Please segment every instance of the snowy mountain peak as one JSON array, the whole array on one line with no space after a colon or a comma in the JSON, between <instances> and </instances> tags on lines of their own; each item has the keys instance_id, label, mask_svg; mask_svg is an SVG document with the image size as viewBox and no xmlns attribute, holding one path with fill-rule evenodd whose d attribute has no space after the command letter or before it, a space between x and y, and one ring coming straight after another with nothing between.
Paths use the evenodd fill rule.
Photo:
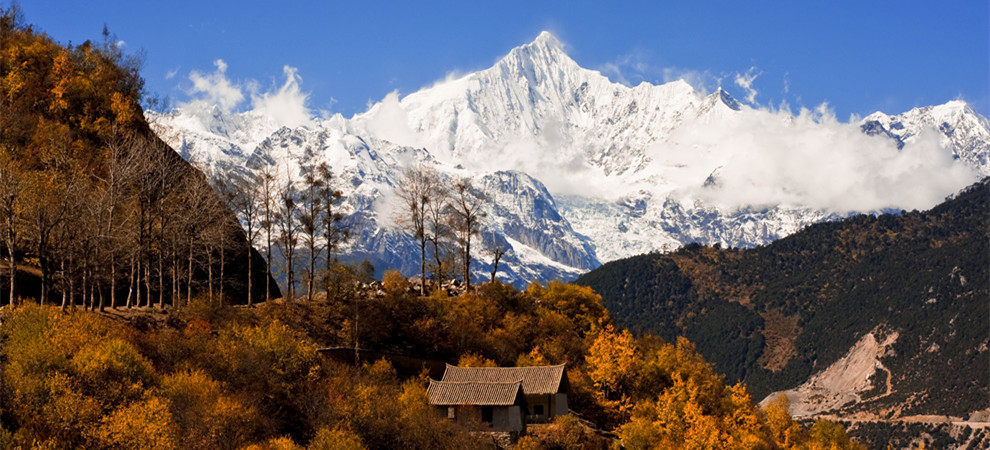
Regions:
<instances>
[{"instance_id":1,"label":"snowy mountain peak","mask_svg":"<svg viewBox=\"0 0 990 450\"><path fill-rule=\"evenodd\" d=\"M951 150L955 159L962 160L975 169L983 176L990 176L990 121L973 110L964 100L954 100L943 104L914 108L902 114L890 115L880 112L873 113L862 120L859 125L864 132L871 135L884 135L894 140L899 148L903 148L906 144L917 141L926 131L938 133L942 145Z\"/></svg>"},{"instance_id":2,"label":"snowy mountain peak","mask_svg":"<svg viewBox=\"0 0 990 450\"><path fill-rule=\"evenodd\" d=\"M539 46L556 49L563 52L563 46L562 42L557 39L553 34L548 31L544 30L537 37L533 42L527 45L534 46Z\"/></svg>"},{"instance_id":3,"label":"snowy mountain peak","mask_svg":"<svg viewBox=\"0 0 990 450\"><path fill-rule=\"evenodd\" d=\"M568 56L564 50L563 45L558 39L548 32L543 31L535 40L527 44L519 46L513 49L496 64L495 68L500 72L506 71L526 78L532 81L541 76L551 76L561 71L577 71L582 70L575 61Z\"/></svg>"},{"instance_id":4,"label":"snowy mountain peak","mask_svg":"<svg viewBox=\"0 0 990 450\"><path fill-rule=\"evenodd\" d=\"M437 168L445 180L468 179L480 198L487 198L484 243L509 250L499 268L499 278L520 284L536 279L570 278L603 262L650 251L666 251L694 241L743 247L766 243L823 220L833 220L853 211L876 211L886 205L920 207L894 202L891 192L905 192L898 199L941 198L973 181L971 171L990 175L990 123L961 101L915 109L898 115L872 114L858 125L796 120L795 116L742 104L721 87L706 96L682 79L658 85L645 82L633 87L611 81L600 72L582 68L564 52L564 45L549 32L542 32L531 42L514 48L488 69L445 80L403 97L393 92L364 112L349 119L340 116L286 129L262 111L231 113L199 103L168 114L146 113L156 132L191 162L214 176L228 171L257 172L268 166L280 166L279 173L299 175L303 167L328 162L343 193L353 238L346 250L348 258L370 258L378 268L398 268L410 276L418 271L416 243L395 225L394 189L406 168L422 164ZM893 138L900 150L882 140L862 136L860 132ZM477 254L478 269L490 270L488 256ZM863 197L866 206L849 206L843 199Z\"/></svg>"}]
</instances>

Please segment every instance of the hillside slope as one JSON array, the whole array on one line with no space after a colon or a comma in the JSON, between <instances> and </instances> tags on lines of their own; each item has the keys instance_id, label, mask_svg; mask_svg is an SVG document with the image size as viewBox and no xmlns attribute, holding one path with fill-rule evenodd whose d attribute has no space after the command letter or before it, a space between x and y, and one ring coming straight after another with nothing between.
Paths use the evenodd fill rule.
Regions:
<instances>
[{"instance_id":1,"label":"hillside slope","mask_svg":"<svg viewBox=\"0 0 990 450\"><path fill-rule=\"evenodd\" d=\"M100 307L121 305L135 292L138 299L163 304L212 288L243 302L250 277L255 299L264 297L266 281L270 279L265 261L246 245L245 235L236 218L209 184L209 180L151 131L141 106L143 85L136 60L122 52L107 32L102 43L86 42L77 46L64 46L18 22L16 14L6 10L0 17L0 43L2 47L0 114L0 193L4 259L39 271L41 302L60 296L63 303L99 297ZM30 296L31 292L17 289L10 295ZM10 288L10 276L4 272L4 289ZM271 283L271 293L278 296L278 287ZM248 259L254 264L248 275Z\"/></svg>"},{"instance_id":2,"label":"hillside slope","mask_svg":"<svg viewBox=\"0 0 990 450\"><path fill-rule=\"evenodd\" d=\"M731 379L745 380L758 399L774 391L794 388L817 375L820 384L849 390L847 398L816 410L841 416L866 411L874 417L887 419L917 415L945 415L963 417L987 408L990 326L987 310L990 258L988 243L988 212L990 208L990 182L986 179L929 211L854 217L841 221L814 225L770 245L744 250L692 245L668 255L649 254L612 262L581 277L577 282L598 291L618 324L669 338L682 334L697 343L699 351ZM838 361L865 371L857 379L822 381L827 369Z\"/></svg>"}]
</instances>

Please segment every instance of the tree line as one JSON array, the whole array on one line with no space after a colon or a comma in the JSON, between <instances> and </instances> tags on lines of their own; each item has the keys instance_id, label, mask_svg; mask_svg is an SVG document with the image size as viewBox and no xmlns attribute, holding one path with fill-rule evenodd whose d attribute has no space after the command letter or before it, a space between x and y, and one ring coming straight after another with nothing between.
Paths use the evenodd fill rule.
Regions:
<instances>
[{"instance_id":1,"label":"tree line","mask_svg":"<svg viewBox=\"0 0 990 450\"><path fill-rule=\"evenodd\" d=\"M274 251L280 252L284 259L280 268L285 276L285 295L291 299L296 298L297 279L304 287L307 300L312 301L316 292L331 282L337 260L337 250L350 234L341 224L344 218L341 191L333 187L333 173L328 163L300 166L301 178L286 166L265 165L257 174L226 174L213 177L216 190L231 210L236 214L245 230L246 243L253 246L258 240L270 265ZM250 305L254 301L249 295L247 301ZM266 286L265 292L270 292L270 286Z\"/></svg>"},{"instance_id":2,"label":"tree line","mask_svg":"<svg viewBox=\"0 0 990 450\"><path fill-rule=\"evenodd\" d=\"M140 59L123 53L105 28L102 43L86 42L77 46L62 46L22 23L15 7L0 14L0 88L0 230L6 300L13 305L24 292L36 295L41 304L82 305L88 308L179 305L201 290L222 298L233 290L242 291L246 278L242 270L234 280L231 269L241 263L231 259L251 261L250 242L202 174L192 168L150 130L142 115L143 83L139 75Z\"/></svg>"},{"instance_id":3,"label":"tree line","mask_svg":"<svg viewBox=\"0 0 990 450\"><path fill-rule=\"evenodd\" d=\"M480 233L486 214L483 208L489 199L485 192L471 185L470 180L457 180L452 183L431 166L419 165L405 170L395 192L401 203L400 213L394 220L417 241L420 252L420 293L425 296L427 273L431 274L438 287L446 279L455 277L458 272L467 287L471 284L472 239ZM484 242L483 250L493 261L490 281L495 282L499 262L507 250L492 239Z\"/></svg>"},{"instance_id":4,"label":"tree line","mask_svg":"<svg viewBox=\"0 0 990 450\"><path fill-rule=\"evenodd\" d=\"M327 164L313 164L292 172L287 165L266 165L256 172L216 174L208 181L158 138L143 117L141 102L146 100L139 72L141 59L123 53L107 29L101 42L64 47L21 22L15 7L3 12L0 118L0 250L4 261L1 280L9 304L23 294L36 295L41 303L81 304L89 308L179 305L201 290L217 301L235 292L246 293L246 302L251 305L260 291L266 301L281 290L266 276L263 288L253 285L263 280L242 273L258 273L258 261L250 255L256 243L269 265L278 259L286 297L296 298L298 285L310 301L318 290L334 282L337 247L348 236L342 225L341 191L332 187L333 173ZM398 221L419 243L422 279L430 275L439 284L458 275L470 285L472 248L485 216L482 208L487 197L466 180L451 183L431 167L419 166L406 170L396 190L406 209ZM490 243L485 249L494 257L492 280L505 250Z\"/></svg>"}]
</instances>

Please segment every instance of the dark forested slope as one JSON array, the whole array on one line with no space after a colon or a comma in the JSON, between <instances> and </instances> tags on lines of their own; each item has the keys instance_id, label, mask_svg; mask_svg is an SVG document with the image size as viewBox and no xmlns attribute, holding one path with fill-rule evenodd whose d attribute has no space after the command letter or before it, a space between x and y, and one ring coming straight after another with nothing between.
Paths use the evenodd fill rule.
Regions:
<instances>
[{"instance_id":1,"label":"dark forested slope","mask_svg":"<svg viewBox=\"0 0 990 450\"><path fill-rule=\"evenodd\" d=\"M987 246L990 185L986 179L929 211L854 217L839 222L817 224L767 246L746 250L690 245L670 255L647 254L610 263L576 280L600 293L619 325L669 338L682 334L697 344L697 349L731 379L745 380L758 398L776 390L793 388L842 357L867 332L898 333L898 338L880 361L891 371L892 393L877 397L874 411L891 411L895 404L898 415L947 414L962 416L987 407L990 325L988 314L990 251Z\"/></svg>"}]
</instances>

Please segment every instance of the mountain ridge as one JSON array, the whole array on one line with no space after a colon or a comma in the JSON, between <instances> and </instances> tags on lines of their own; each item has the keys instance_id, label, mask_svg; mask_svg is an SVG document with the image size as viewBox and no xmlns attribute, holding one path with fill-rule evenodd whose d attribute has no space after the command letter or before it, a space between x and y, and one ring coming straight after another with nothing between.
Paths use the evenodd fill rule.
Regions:
<instances>
[{"instance_id":1,"label":"mountain ridge","mask_svg":"<svg viewBox=\"0 0 990 450\"><path fill-rule=\"evenodd\" d=\"M540 195L560 219L539 239L518 234L536 212L513 200L513 192L503 190L489 193L499 200L488 209L490 221L481 234L512 248L501 279L522 285L534 280L569 279L606 261L651 251L669 251L694 241L744 247L768 243L813 223L844 217L851 213L914 209L904 199L927 207L976 178L973 173L989 174L986 119L963 108L964 133L950 126L936 131L950 148L948 153L916 134L901 136L884 117L872 115L869 124L839 124L825 114L803 111L798 115L760 110L741 103L721 88L704 96L682 80L660 85L642 83L634 87L613 83L597 71L581 68L552 34L543 32L530 44L518 46L489 68L442 82L400 98L395 92L349 119L337 115L298 127L282 127L258 111L231 113L194 103L167 114L147 112L157 131L187 159L211 174L257 171L261 163L284 166L298 176L300 167L326 160L341 177L346 210L362 219L349 224L361 228L346 252L415 274L402 233L382 211L394 211L391 198L402 168L422 163L433 166L452 179L478 179L498 173L525 174L546 187ZM814 142L839 134L838 148L850 148L836 160L857 168L857 157L881 168L891 188L857 178L844 187L831 187L828 177L784 175L789 167L814 167L831 162L814 151L829 148L826 142L798 152L774 133ZM920 130L935 122L923 113L895 120ZM859 189L870 189L858 206L830 208ZM475 254L480 279L491 259ZM510 212L515 220L494 220L494 211ZM563 265L546 272L542 257ZM890 191L904 191L900 200L883 200ZM773 194L759 204L751 204L761 191ZM962 155L958 163L931 154ZM915 181L926 169L932 181ZM884 166L883 159L907 161ZM760 152L769 145L776 153ZM747 174L747 165L759 170ZM869 169L853 176L866 177Z\"/></svg>"},{"instance_id":2,"label":"mountain ridge","mask_svg":"<svg viewBox=\"0 0 990 450\"><path fill-rule=\"evenodd\" d=\"M988 297L990 178L985 178L929 210L872 216L863 215L813 225L771 244L750 249L726 249L691 245L669 254L646 254L610 262L576 280L600 293L616 324L669 339L684 336L696 343L698 351L732 381L741 380L766 404L779 393L787 394L794 416L854 421L850 433L881 449L895 433L906 434L905 423L943 424L956 438L968 420L985 423L989 386L984 371L990 361L986 301Z\"/></svg>"}]
</instances>

